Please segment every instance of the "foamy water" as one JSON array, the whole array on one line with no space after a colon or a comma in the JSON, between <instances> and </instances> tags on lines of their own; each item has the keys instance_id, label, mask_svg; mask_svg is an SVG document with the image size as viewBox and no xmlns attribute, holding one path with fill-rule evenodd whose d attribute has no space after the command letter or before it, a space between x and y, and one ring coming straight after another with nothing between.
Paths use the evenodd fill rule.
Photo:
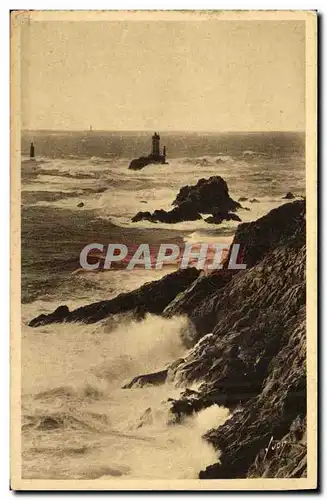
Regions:
<instances>
[{"instance_id":1,"label":"foamy water","mask_svg":"<svg viewBox=\"0 0 327 500\"><path fill-rule=\"evenodd\" d=\"M167 320L149 315L141 324L132 322L113 328L105 322L95 325L53 325L36 329L24 328L22 346L23 368L23 469L25 478L106 478L110 477L143 478L196 478L199 470L217 459L217 454L202 438L202 434L228 417L228 410L215 406L187 419L180 425L169 425L167 398L179 396L180 390L168 383L162 386L127 389L122 389L123 384L137 374L163 369L170 362L182 356L185 351L178 334L186 325L186 320L182 318Z\"/></svg>"},{"instance_id":2,"label":"foamy water","mask_svg":"<svg viewBox=\"0 0 327 500\"><path fill-rule=\"evenodd\" d=\"M170 425L167 398L178 397L181 390L169 382L162 386L122 389L124 384L137 375L163 369L186 353L180 337L188 327L186 318L165 319L149 315L141 322L109 318L93 325L75 324L62 324L36 328L27 327L28 322L38 314L50 312L63 303L71 309L95 301L108 299L122 292L130 291L149 281L160 278L170 270L156 271L143 270L95 273L76 273L79 252L85 244L97 241L102 244L140 241L180 238L191 243L230 243L238 222L225 222L217 227L202 220L170 225L143 221L133 224L130 219L139 211L168 210L181 187L215 175L221 175L228 184L231 197L237 200L241 197L249 198L241 204L251 210L240 210L238 214L244 222L254 220L286 201L282 198L288 190L304 196L304 159L296 150L280 157L245 149L240 155L238 142L238 155L222 151L190 157L168 158L169 165L151 165L138 172L128 170L128 158L71 154L65 157L38 157L34 163L22 157L23 223L23 304L22 308L23 474L24 478L123 478L197 478L200 470L218 460L218 454L202 437L206 431L223 423L228 417L228 410L215 405L178 424ZM250 203L254 197L259 203Z\"/></svg>"}]
</instances>

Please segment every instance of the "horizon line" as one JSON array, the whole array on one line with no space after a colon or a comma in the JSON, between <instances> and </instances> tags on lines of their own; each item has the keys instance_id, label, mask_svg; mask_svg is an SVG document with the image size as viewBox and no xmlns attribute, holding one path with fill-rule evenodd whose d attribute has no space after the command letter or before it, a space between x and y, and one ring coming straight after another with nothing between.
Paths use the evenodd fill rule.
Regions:
<instances>
[{"instance_id":1,"label":"horizon line","mask_svg":"<svg viewBox=\"0 0 327 500\"><path fill-rule=\"evenodd\" d=\"M162 133L190 133L188 134L197 133L215 134L218 133L224 134L233 133L304 133L307 131L302 129L300 130L277 130L279 129L270 130L264 129L266 130L166 130L157 128ZM154 129L145 129L141 130L133 129L128 130L126 129L64 129L36 129L22 128L20 132L87 132L91 134L96 132L123 133L153 133Z\"/></svg>"}]
</instances>

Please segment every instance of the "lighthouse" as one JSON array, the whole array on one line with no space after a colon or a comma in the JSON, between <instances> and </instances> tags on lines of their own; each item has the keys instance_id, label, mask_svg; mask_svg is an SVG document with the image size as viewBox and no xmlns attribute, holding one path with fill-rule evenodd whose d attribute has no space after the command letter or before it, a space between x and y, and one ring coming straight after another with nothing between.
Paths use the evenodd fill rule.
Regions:
<instances>
[{"instance_id":1,"label":"lighthouse","mask_svg":"<svg viewBox=\"0 0 327 500\"><path fill-rule=\"evenodd\" d=\"M160 135L155 132L153 136L152 137L152 155L155 157L160 155Z\"/></svg>"},{"instance_id":2,"label":"lighthouse","mask_svg":"<svg viewBox=\"0 0 327 500\"><path fill-rule=\"evenodd\" d=\"M150 153L148 156L144 156L135 159L130 162L129 168L135 170L139 170L150 164L167 164L166 159L166 147L164 146L161 154L160 147L160 136L156 131L152 136L152 148Z\"/></svg>"},{"instance_id":3,"label":"lighthouse","mask_svg":"<svg viewBox=\"0 0 327 500\"><path fill-rule=\"evenodd\" d=\"M35 149L34 144L35 143L31 142L30 147L30 159L35 159Z\"/></svg>"},{"instance_id":4,"label":"lighthouse","mask_svg":"<svg viewBox=\"0 0 327 500\"><path fill-rule=\"evenodd\" d=\"M153 161L157 163L165 163L166 161L166 148L164 145L162 154L161 155L160 146L160 135L156 132L155 132L152 137L152 150L150 156L149 156L152 160Z\"/></svg>"}]
</instances>

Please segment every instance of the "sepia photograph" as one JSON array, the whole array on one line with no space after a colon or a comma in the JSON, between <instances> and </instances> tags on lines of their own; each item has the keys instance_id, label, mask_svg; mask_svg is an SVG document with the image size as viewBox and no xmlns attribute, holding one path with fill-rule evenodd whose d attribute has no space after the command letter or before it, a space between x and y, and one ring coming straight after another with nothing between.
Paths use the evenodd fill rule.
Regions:
<instances>
[{"instance_id":1,"label":"sepia photograph","mask_svg":"<svg viewBox=\"0 0 327 500\"><path fill-rule=\"evenodd\" d=\"M15 490L299 490L317 488L317 328L316 321L317 167L316 160L317 110L317 12L307 11L32 11L11 11L11 487Z\"/></svg>"}]
</instances>

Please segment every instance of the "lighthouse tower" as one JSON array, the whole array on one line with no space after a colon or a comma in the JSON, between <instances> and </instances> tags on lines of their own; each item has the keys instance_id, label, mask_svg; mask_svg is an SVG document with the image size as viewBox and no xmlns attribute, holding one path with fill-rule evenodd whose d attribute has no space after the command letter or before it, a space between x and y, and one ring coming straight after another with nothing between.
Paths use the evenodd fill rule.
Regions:
<instances>
[{"instance_id":1,"label":"lighthouse tower","mask_svg":"<svg viewBox=\"0 0 327 500\"><path fill-rule=\"evenodd\" d=\"M151 153L147 156L141 156L140 158L134 159L130 162L129 168L135 170L139 170L150 164L167 164L166 159L166 148L164 145L162 155L160 149L160 135L155 132L152 137L152 146Z\"/></svg>"},{"instance_id":2,"label":"lighthouse tower","mask_svg":"<svg viewBox=\"0 0 327 500\"><path fill-rule=\"evenodd\" d=\"M152 155L155 157L159 157L160 155L160 135L155 132L153 136L152 137Z\"/></svg>"}]
</instances>

